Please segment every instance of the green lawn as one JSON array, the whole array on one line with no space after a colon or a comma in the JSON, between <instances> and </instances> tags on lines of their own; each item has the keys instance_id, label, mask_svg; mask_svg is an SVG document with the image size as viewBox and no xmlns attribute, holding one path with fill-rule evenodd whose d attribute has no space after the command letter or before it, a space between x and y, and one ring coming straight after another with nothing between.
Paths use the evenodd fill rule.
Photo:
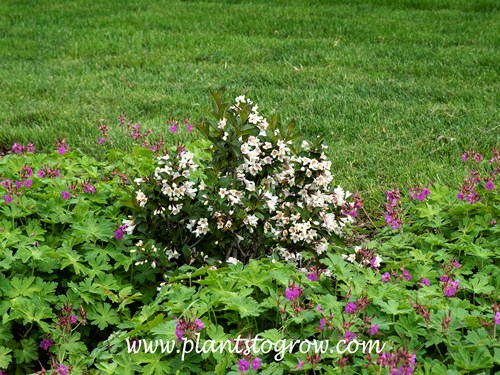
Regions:
<instances>
[{"instance_id":1,"label":"green lawn","mask_svg":"<svg viewBox=\"0 0 500 375\"><path fill-rule=\"evenodd\" d=\"M7 149L14 142L34 142L38 148L53 149L55 139L67 136L69 145L96 153L99 118L113 126L121 112L147 127L164 127L169 117L183 118L187 113L196 120L210 109L208 89L226 85L231 98L244 93L258 103L262 114L280 113L285 120L296 118L305 137L324 136L329 143L338 181L349 188L359 190L368 197L372 208L383 201L383 188L434 181L457 185L465 172L459 162L461 150L472 148L483 151L499 145L500 6L497 0L319 1L151 1L147 0L121 1L37 1L1 0L0 8L0 148Z\"/></svg>"}]
</instances>

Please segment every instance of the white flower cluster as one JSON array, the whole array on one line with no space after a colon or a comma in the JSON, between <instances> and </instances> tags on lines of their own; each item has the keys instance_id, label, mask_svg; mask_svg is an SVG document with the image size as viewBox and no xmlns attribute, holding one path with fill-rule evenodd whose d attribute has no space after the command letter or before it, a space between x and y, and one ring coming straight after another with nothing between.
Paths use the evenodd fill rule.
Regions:
<instances>
[{"instance_id":1,"label":"white flower cluster","mask_svg":"<svg viewBox=\"0 0 500 375\"><path fill-rule=\"evenodd\" d=\"M166 212L172 215L178 215L181 211L184 205L179 201L183 201L186 196L192 199L195 197L198 190L195 186L195 183L189 180L191 176L191 172L197 169L197 165L193 160L195 155L187 151L183 151L175 161L171 159L169 155L161 156L157 158L159 166L155 169L154 176L157 185L161 187L161 193L167 197L171 203L164 207L162 206L155 208L154 215L160 215L165 216ZM140 207L144 207L148 199L143 192L139 190L135 195ZM135 182L139 185L144 182L144 179L136 179Z\"/></svg>"},{"instance_id":2,"label":"white flower cluster","mask_svg":"<svg viewBox=\"0 0 500 375\"><path fill-rule=\"evenodd\" d=\"M287 262L295 265L298 266L300 265L303 258L302 254L300 252L296 253L290 251L283 247L277 246L276 250L280 257Z\"/></svg>"},{"instance_id":3,"label":"white flower cluster","mask_svg":"<svg viewBox=\"0 0 500 375\"><path fill-rule=\"evenodd\" d=\"M135 266L150 263L152 269L157 268L157 258L161 255L158 248L153 244L150 249L144 244L142 240L140 240L135 244L136 248L130 250L130 253L137 253L138 251L143 255L143 259L135 262ZM163 252L169 261L179 258L180 254L174 249L163 248Z\"/></svg>"},{"instance_id":4,"label":"white flower cluster","mask_svg":"<svg viewBox=\"0 0 500 375\"><path fill-rule=\"evenodd\" d=\"M208 223L208 219L206 218L202 218L198 220L194 219L190 221L186 226L191 232L196 225L196 229L194 231L195 236L198 237L204 234L208 233L209 229Z\"/></svg>"},{"instance_id":5,"label":"white flower cluster","mask_svg":"<svg viewBox=\"0 0 500 375\"><path fill-rule=\"evenodd\" d=\"M148 200L147 196L140 190L136 192L136 199L140 206L140 207L144 207L146 204Z\"/></svg>"}]
</instances>

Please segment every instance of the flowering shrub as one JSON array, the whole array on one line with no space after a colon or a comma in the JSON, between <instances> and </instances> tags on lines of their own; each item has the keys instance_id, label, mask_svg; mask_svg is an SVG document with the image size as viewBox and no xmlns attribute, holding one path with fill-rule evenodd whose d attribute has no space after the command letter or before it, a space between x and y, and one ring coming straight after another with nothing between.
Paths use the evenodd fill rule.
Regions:
<instances>
[{"instance_id":1,"label":"flowering shrub","mask_svg":"<svg viewBox=\"0 0 500 375\"><path fill-rule=\"evenodd\" d=\"M172 264L215 262L231 258L246 261L275 253L284 260L300 263L304 257L317 259L325 253L329 244L343 236L345 226L353 221L362 202L355 194L353 198L339 186L334 187L331 166L319 142L297 144L298 135L293 123L285 126L275 119L269 121L259 114L257 106L241 95L232 106L222 102L222 92L213 92L213 120L206 119L197 127L209 142L207 153L197 162L195 155L184 146L156 159L157 167L152 175L137 179L135 223L145 235L144 241L153 239L160 251L150 263L167 268Z\"/></svg>"}]
</instances>

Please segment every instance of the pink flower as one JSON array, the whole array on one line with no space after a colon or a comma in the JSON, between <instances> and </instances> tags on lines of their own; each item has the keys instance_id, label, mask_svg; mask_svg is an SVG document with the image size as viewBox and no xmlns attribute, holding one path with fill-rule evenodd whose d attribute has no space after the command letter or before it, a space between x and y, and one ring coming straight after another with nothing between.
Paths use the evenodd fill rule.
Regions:
<instances>
[{"instance_id":1,"label":"pink flower","mask_svg":"<svg viewBox=\"0 0 500 375\"><path fill-rule=\"evenodd\" d=\"M190 123L187 127L188 134L189 133L191 133L193 128L193 125L191 124Z\"/></svg>"},{"instance_id":2,"label":"pink flower","mask_svg":"<svg viewBox=\"0 0 500 375\"><path fill-rule=\"evenodd\" d=\"M40 343L40 348L42 348L44 350L48 350L55 342L53 340L49 339L43 339Z\"/></svg>"},{"instance_id":3,"label":"pink flower","mask_svg":"<svg viewBox=\"0 0 500 375\"><path fill-rule=\"evenodd\" d=\"M139 139L142 136L141 133L139 124L136 124L132 126L132 128L131 137L135 140Z\"/></svg>"},{"instance_id":4,"label":"pink flower","mask_svg":"<svg viewBox=\"0 0 500 375\"><path fill-rule=\"evenodd\" d=\"M28 166L24 166L22 170L22 178L27 178L32 176L33 174L33 170L32 168Z\"/></svg>"},{"instance_id":5,"label":"pink flower","mask_svg":"<svg viewBox=\"0 0 500 375\"><path fill-rule=\"evenodd\" d=\"M426 286L430 286L430 279L426 278L422 278L421 281L422 284Z\"/></svg>"},{"instance_id":6,"label":"pink flower","mask_svg":"<svg viewBox=\"0 0 500 375\"><path fill-rule=\"evenodd\" d=\"M405 269L403 272L403 276L407 281L411 280L411 276L408 270Z\"/></svg>"},{"instance_id":7,"label":"pink flower","mask_svg":"<svg viewBox=\"0 0 500 375\"><path fill-rule=\"evenodd\" d=\"M354 314L356 311L357 307L355 303L351 302L350 302L346 305L345 310L348 314Z\"/></svg>"},{"instance_id":8,"label":"pink flower","mask_svg":"<svg viewBox=\"0 0 500 375\"><path fill-rule=\"evenodd\" d=\"M122 226L116 230L114 236L115 240L119 240L123 239L125 233L126 225L125 225L123 226Z\"/></svg>"},{"instance_id":9,"label":"pink flower","mask_svg":"<svg viewBox=\"0 0 500 375\"><path fill-rule=\"evenodd\" d=\"M302 361L298 358L297 357L298 363L298 364L294 369L302 370L302 366L306 363L306 361Z\"/></svg>"},{"instance_id":10,"label":"pink flower","mask_svg":"<svg viewBox=\"0 0 500 375\"><path fill-rule=\"evenodd\" d=\"M35 151L35 148L33 144L29 143L27 146L27 152L32 153L36 152Z\"/></svg>"},{"instance_id":11,"label":"pink flower","mask_svg":"<svg viewBox=\"0 0 500 375\"><path fill-rule=\"evenodd\" d=\"M385 272L382 276L382 281L383 283L387 283L390 280L391 276L388 272Z\"/></svg>"},{"instance_id":12,"label":"pink flower","mask_svg":"<svg viewBox=\"0 0 500 375\"><path fill-rule=\"evenodd\" d=\"M321 318L320 321L320 329L322 332L325 328L326 323L324 319Z\"/></svg>"},{"instance_id":13,"label":"pink flower","mask_svg":"<svg viewBox=\"0 0 500 375\"><path fill-rule=\"evenodd\" d=\"M71 318L71 322L72 324L76 324L78 320L78 316L76 315L72 315Z\"/></svg>"},{"instance_id":14,"label":"pink flower","mask_svg":"<svg viewBox=\"0 0 500 375\"><path fill-rule=\"evenodd\" d=\"M292 301L294 300L302 294L302 289L299 287L295 285L291 285L290 287L286 288L285 292L285 296L288 300Z\"/></svg>"},{"instance_id":15,"label":"pink flower","mask_svg":"<svg viewBox=\"0 0 500 375\"><path fill-rule=\"evenodd\" d=\"M459 200L464 200L465 198L464 194L460 193L459 194L458 192L457 197Z\"/></svg>"},{"instance_id":16,"label":"pink flower","mask_svg":"<svg viewBox=\"0 0 500 375\"><path fill-rule=\"evenodd\" d=\"M500 325L500 311L498 311L495 313L494 320L494 321L496 325Z\"/></svg>"},{"instance_id":17,"label":"pink flower","mask_svg":"<svg viewBox=\"0 0 500 375\"><path fill-rule=\"evenodd\" d=\"M261 366L261 359L257 357L258 358L253 359L252 364L252 369L256 370L260 368Z\"/></svg>"},{"instance_id":18,"label":"pink flower","mask_svg":"<svg viewBox=\"0 0 500 375\"><path fill-rule=\"evenodd\" d=\"M495 186L493 182L492 181L488 181L485 186L487 190L491 191L492 190L496 187Z\"/></svg>"},{"instance_id":19,"label":"pink flower","mask_svg":"<svg viewBox=\"0 0 500 375\"><path fill-rule=\"evenodd\" d=\"M96 189L91 184L86 181L82 183L82 191L85 193L95 194L96 193Z\"/></svg>"},{"instance_id":20,"label":"pink flower","mask_svg":"<svg viewBox=\"0 0 500 375\"><path fill-rule=\"evenodd\" d=\"M60 364L58 368L59 374L62 375L67 375L68 371L67 365L66 367L64 364Z\"/></svg>"},{"instance_id":21,"label":"pink flower","mask_svg":"<svg viewBox=\"0 0 500 375\"><path fill-rule=\"evenodd\" d=\"M40 179L41 178L45 177L46 173L45 170L41 169L43 170L39 170L37 173L37 175Z\"/></svg>"},{"instance_id":22,"label":"pink flower","mask_svg":"<svg viewBox=\"0 0 500 375\"><path fill-rule=\"evenodd\" d=\"M313 281L318 281L318 276L316 272L312 272L307 274L306 275L306 276L310 281L315 282Z\"/></svg>"},{"instance_id":23,"label":"pink flower","mask_svg":"<svg viewBox=\"0 0 500 375\"><path fill-rule=\"evenodd\" d=\"M58 152L60 155L64 155L65 154L67 150L65 146L62 146L58 147Z\"/></svg>"},{"instance_id":24,"label":"pink flower","mask_svg":"<svg viewBox=\"0 0 500 375\"><path fill-rule=\"evenodd\" d=\"M176 326L175 334L176 334L178 341L182 341L183 339L183 328L181 323L179 322Z\"/></svg>"},{"instance_id":25,"label":"pink flower","mask_svg":"<svg viewBox=\"0 0 500 375\"><path fill-rule=\"evenodd\" d=\"M5 202L6 204L7 202L7 204L12 202L13 200L13 198L9 195L5 195L3 198Z\"/></svg>"},{"instance_id":26,"label":"pink flower","mask_svg":"<svg viewBox=\"0 0 500 375\"><path fill-rule=\"evenodd\" d=\"M172 125L169 127L169 131L173 134L175 134L177 132L178 128L176 125Z\"/></svg>"},{"instance_id":27,"label":"pink flower","mask_svg":"<svg viewBox=\"0 0 500 375\"><path fill-rule=\"evenodd\" d=\"M444 295L448 297L452 297L458 290L459 279L458 281L458 279L452 282L447 282L446 287L444 291Z\"/></svg>"},{"instance_id":28,"label":"pink flower","mask_svg":"<svg viewBox=\"0 0 500 375\"><path fill-rule=\"evenodd\" d=\"M345 335L344 336L344 340L347 342L349 342L356 338L357 335L356 334L349 331L346 331Z\"/></svg>"},{"instance_id":29,"label":"pink flower","mask_svg":"<svg viewBox=\"0 0 500 375\"><path fill-rule=\"evenodd\" d=\"M66 200L70 199L71 195L68 191L63 191L61 194L63 199Z\"/></svg>"},{"instance_id":30,"label":"pink flower","mask_svg":"<svg viewBox=\"0 0 500 375\"><path fill-rule=\"evenodd\" d=\"M423 191L419 193L418 192L417 199L417 200L422 201L426 198L426 196Z\"/></svg>"},{"instance_id":31,"label":"pink flower","mask_svg":"<svg viewBox=\"0 0 500 375\"><path fill-rule=\"evenodd\" d=\"M195 326L196 330L200 331L204 328L204 324L200 319L196 319L195 324Z\"/></svg>"},{"instance_id":32,"label":"pink flower","mask_svg":"<svg viewBox=\"0 0 500 375\"><path fill-rule=\"evenodd\" d=\"M249 362L244 359L240 359L238 363L238 368L240 372L244 372L248 370L249 370L250 366Z\"/></svg>"},{"instance_id":33,"label":"pink flower","mask_svg":"<svg viewBox=\"0 0 500 375\"><path fill-rule=\"evenodd\" d=\"M18 144L19 143L14 143L12 147L12 151L17 154L19 154L23 152L24 151L24 147L23 146Z\"/></svg>"},{"instance_id":34,"label":"pink flower","mask_svg":"<svg viewBox=\"0 0 500 375\"><path fill-rule=\"evenodd\" d=\"M369 333L372 335L374 335L379 333L378 328L378 324L375 324L370 328Z\"/></svg>"},{"instance_id":35,"label":"pink flower","mask_svg":"<svg viewBox=\"0 0 500 375\"><path fill-rule=\"evenodd\" d=\"M32 188L31 187L33 183L34 182L30 179L29 179L25 181L24 181L23 185L28 188Z\"/></svg>"},{"instance_id":36,"label":"pink flower","mask_svg":"<svg viewBox=\"0 0 500 375\"><path fill-rule=\"evenodd\" d=\"M103 137L100 137L98 140L98 142L99 144L103 144L105 140Z\"/></svg>"}]
</instances>

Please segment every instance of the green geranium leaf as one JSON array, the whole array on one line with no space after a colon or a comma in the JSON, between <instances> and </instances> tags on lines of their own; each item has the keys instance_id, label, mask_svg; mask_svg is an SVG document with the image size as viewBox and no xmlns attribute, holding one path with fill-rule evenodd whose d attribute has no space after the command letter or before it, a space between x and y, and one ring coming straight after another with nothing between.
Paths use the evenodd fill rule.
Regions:
<instances>
[{"instance_id":1,"label":"green geranium leaf","mask_svg":"<svg viewBox=\"0 0 500 375\"><path fill-rule=\"evenodd\" d=\"M98 326L101 330L105 328L109 325L114 325L120 323L120 318L116 311L112 308L110 304L106 303L101 303L99 302L90 308L88 313L88 317L93 324Z\"/></svg>"}]
</instances>

